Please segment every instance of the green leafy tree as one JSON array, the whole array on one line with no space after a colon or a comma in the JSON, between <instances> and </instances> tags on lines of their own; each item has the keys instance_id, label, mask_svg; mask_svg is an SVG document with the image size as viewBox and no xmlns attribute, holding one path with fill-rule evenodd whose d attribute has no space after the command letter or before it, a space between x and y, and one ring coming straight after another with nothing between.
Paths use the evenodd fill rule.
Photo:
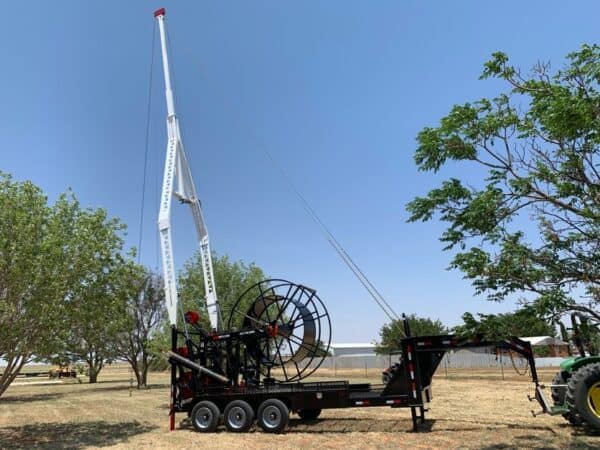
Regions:
<instances>
[{"instance_id":1,"label":"green leafy tree","mask_svg":"<svg viewBox=\"0 0 600 450\"><path fill-rule=\"evenodd\" d=\"M505 53L494 53L486 64L481 78L495 78L506 84L507 90L495 97L454 106L436 127L426 127L419 133L415 160L419 170L436 172L450 166L479 179L450 178L424 196L416 198L407 205L411 221L426 221L436 217L448 224L440 240L455 253L450 266L463 272L472 282L476 292L484 294L491 300L500 301L511 295L527 292L529 301L543 316L556 318L569 311L578 311L597 324L600 320L599 306L600 296L600 175L598 164L600 146L600 46L583 45L581 49L568 55L566 65L560 70L551 72L549 64L538 63L526 74L511 65ZM528 237L522 229L524 220L535 225L538 231Z\"/></svg>"},{"instance_id":2,"label":"green leafy tree","mask_svg":"<svg viewBox=\"0 0 600 450\"><path fill-rule=\"evenodd\" d=\"M104 296L103 279L110 275L104 272L115 265L106 264L107 260L118 261L122 243L119 235L124 227L115 219L109 219L103 210L83 210L71 192L61 195L54 204L49 204L43 191L30 182L16 182L9 175L0 173L0 355L7 363L0 378L0 395L4 392L25 364L34 358L52 360L64 353L74 334L73 328L80 329L103 311L107 304L100 299ZM97 305L94 313L90 312L91 305Z\"/></svg>"},{"instance_id":3,"label":"green leafy tree","mask_svg":"<svg viewBox=\"0 0 600 450\"><path fill-rule=\"evenodd\" d=\"M5 391L24 365L36 354L48 354L53 352L60 343L61 326L64 322L64 298L67 294L69 273L67 256L70 252L66 245L71 212L64 196L59 199L55 208L50 207L42 190L29 182L16 182L9 175L0 173L0 355L7 363L0 378L0 395Z\"/></svg>"},{"instance_id":4,"label":"green leafy tree","mask_svg":"<svg viewBox=\"0 0 600 450\"><path fill-rule=\"evenodd\" d=\"M127 327L127 303L132 294L131 278L135 268L129 256L123 256L123 240L121 234L125 227L118 219L108 217L104 209L82 209L75 203L74 231L70 238L70 243L77 248L77 263L73 268L74 279L71 284L70 293L66 306L67 334L62 352L73 361L84 361L88 367L89 383L95 383L100 372L106 363L114 361L117 356L115 348L120 335Z\"/></svg>"},{"instance_id":5,"label":"green leafy tree","mask_svg":"<svg viewBox=\"0 0 600 450\"><path fill-rule=\"evenodd\" d=\"M138 388L146 387L148 371L155 364L155 360L163 358L159 351L155 350L157 342L159 347L163 342L163 332L166 322L166 312L163 280L161 276L146 270L138 265L132 273L129 284L133 289L127 301L126 330L120 334L117 344L117 355L127 361L131 366L136 378Z\"/></svg>"},{"instance_id":6,"label":"green leafy tree","mask_svg":"<svg viewBox=\"0 0 600 450\"><path fill-rule=\"evenodd\" d=\"M404 335L404 325L402 320L392 320L389 324L385 324L380 331L380 341L376 346L375 351L379 354L386 354L400 350L400 342ZM449 333L447 328L439 319L422 318L418 317L414 314L407 316L409 322L411 335L416 336L423 336L445 334Z\"/></svg>"},{"instance_id":7,"label":"green leafy tree","mask_svg":"<svg viewBox=\"0 0 600 450\"><path fill-rule=\"evenodd\" d=\"M213 268L218 299L223 320L226 326L234 305L242 294L253 285L266 278L263 271L253 263L247 264L242 261L231 262L227 255L219 257L215 255L213 259ZM192 310L206 311L204 281L200 255L198 251L184 266L179 276L179 286L180 298L184 311ZM251 292L245 296L238 309L233 322L235 326L239 326L253 299L257 296L260 292ZM201 314L202 324L209 330L210 325L206 314Z\"/></svg>"},{"instance_id":8,"label":"green leafy tree","mask_svg":"<svg viewBox=\"0 0 600 450\"><path fill-rule=\"evenodd\" d=\"M476 319L471 313L467 312L462 315L463 324L455 327L452 331L458 335L465 337L472 337L476 335L483 335L484 339L493 340L498 340L514 336L518 337L537 336L556 336L556 329L552 324L538 316L535 311L528 308L523 308L511 313L497 314L484 314L478 313Z\"/></svg>"}]
</instances>

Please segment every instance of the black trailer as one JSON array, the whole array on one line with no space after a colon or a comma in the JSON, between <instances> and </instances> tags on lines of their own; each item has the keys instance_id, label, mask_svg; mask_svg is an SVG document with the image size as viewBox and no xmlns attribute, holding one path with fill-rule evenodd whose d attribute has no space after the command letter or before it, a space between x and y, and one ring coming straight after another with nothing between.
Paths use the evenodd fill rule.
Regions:
<instances>
[{"instance_id":1,"label":"black trailer","mask_svg":"<svg viewBox=\"0 0 600 450\"><path fill-rule=\"evenodd\" d=\"M234 432L243 432L250 428L255 418L260 427L267 432L282 432L287 425L290 413L295 412L303 419L316 419L323 409L337 408L385 406L395 408L410 408L414 432L419 430L419 423L425 423L426 404L432 400L432 378L445 353L450 350L486 347L496 351L507 351L517 353L527 360L536 390L535 397L545 410L545 401L540 391L532 350L529 343L515 338L492 342L477 339L461 340L452 335L409 337L402 339L399 363L391 367L387 384L350 383L346 381L308 382L279 382L269 377L255 383L233 380L230 374L216 372L187 358L187 350L176 345L185 335L173 328L173 349L170 360L172 367L172 396L171 425L173 429L175 413L184 412L188 414L195 429L201 432L213 432L218 425L221 415L227 430ZM229 332L224 339L218 334L213 335L212 341L230 340L232 336ZM228 345L230 351L236 352L233 345Z\"/></svg>"}]
</instances>

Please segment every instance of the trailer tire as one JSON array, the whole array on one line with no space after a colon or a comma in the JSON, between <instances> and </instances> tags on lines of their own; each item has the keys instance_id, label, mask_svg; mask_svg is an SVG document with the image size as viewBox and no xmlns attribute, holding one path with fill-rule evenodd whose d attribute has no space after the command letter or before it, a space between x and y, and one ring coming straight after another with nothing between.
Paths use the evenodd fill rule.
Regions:
<instances>
[{"instance_id":1,"label":"trailer tire","mask_svg":"<svg viewBox=\"0 0 600 450\"><path fill-rule=\"evenodd\" d=\"M242 400L234 400L227 405L224 410L223 420L224 424L228 431L240 433L248 430L252 426L254 419L254 412L251 406L246 402Z\"/></svg>"},{"instance_id":2,"label":"trailer tire","mask_svg":"<svg viewBox=\"0 0 600 450\"><path fill-rule=\"evenodd\" d=\"M382 382L385 386L386 385L391 381L392 376L390 372L386 371L385 370L382 374Z\"/></svg>"},{"instance_id":3,"label":"trailer tire","mask_svg":"<svg viewBox=\"0 0 600 450\"><path fill-rule=\"evenodd\" d=\"M194 406L191 412L190 417L193 427L199 432L203 432L207 433L215 431L218 425L220 414L219 408L211 401L201 401Z\"/></svg>"},{"instance_id":4,"label":"trailer tire","mask_svg":"<svg viewBox=\"0 0 600 450\"><path fill-rule=\"evenodd\" d=\"M286 428L289 422L289 409L281 400L273 398L272 399L268 399L261 403L258 409L257 418L257 422L264 431L270 433L280 433Z\"/></svg>"},{"instance_id":5,"label":"trailer tire","mask_svg":"<svg viewBox=\"0 0 600 450\"><path fill-rule=\"evenodd\" d=\"M577 371L577 382L574 391L574 403L577 410L589 427L600 431L600 363L585 365Z\"/></svg>"},{"instance_id":6,"label":"trailer tire","mask_svg":"<svg viewBox=\"0 0 600 450\"><path fill-rule=\"evenodd\" d=\"M298 410L298 414L301 419L306 421L307 420L316 420L319 416L322 410L320 409L307 409L303 410Z\"/></svg>"}]
</instances>

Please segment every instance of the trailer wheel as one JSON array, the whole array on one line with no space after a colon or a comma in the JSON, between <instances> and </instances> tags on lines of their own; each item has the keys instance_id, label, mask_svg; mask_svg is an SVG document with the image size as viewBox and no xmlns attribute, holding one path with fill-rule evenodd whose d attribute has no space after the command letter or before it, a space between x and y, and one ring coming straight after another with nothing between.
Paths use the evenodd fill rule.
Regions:
<instances>
[{"instance_id":1,"label":"trailer wheel","mask_svg":"<svg viewBox=\"0 0 600 450\"><path fill-rule=\"evenodd\" d=\"M321 412L321 409L306 409L304 410L299 410L298 413L299 417L303 420L314 420L318 418Z\"/></svg>"},{"instance_id":2,"label":"trailer wheel","mask_svg":"<svg viewBox=\"0 0 600 450\"><path fill-rule=\"evenodd\" d=\"M264 401L259 407L257 420L259 425L265 432L276 433L283 431L288 424L289 420L289 408L280 400L272 398Z\"/></svg>"},{"instance_id":3,"label":"trailer wheel","mask_svg":"<svg viewBox=\"0 0 600 450\"><path fill-rule=\"evenodd\" d=\"M212 401L201 401L194 406L191 412L190 417L193 427L200 432L213 432L217 429L220 413L218 408Z\"/></svg>"},{"instance_id":4,"label":"trailer wheel","mask_svg":"<svg viewBox=\"0 0 600 450\"><path fill-rule=\"evenodd\" d=\"M600 429L600 363L584 365L576 372L577 380L574 391L574 404L577 410L580 414L585 422L591 427L595 429Z\"/></svg>"},{"instance_id":5,"label":"trailer wheel","mask_svg":"<svg viewBox=\"0 0 600 450\"><path fill-rule=\"evenodd\" d=\"M226 428L232 432L245 432L251 427L254 420L254 412L251 406L246 402L242 400L234 400L225 407L223 420Z\"/></svg>"}]
</instances>

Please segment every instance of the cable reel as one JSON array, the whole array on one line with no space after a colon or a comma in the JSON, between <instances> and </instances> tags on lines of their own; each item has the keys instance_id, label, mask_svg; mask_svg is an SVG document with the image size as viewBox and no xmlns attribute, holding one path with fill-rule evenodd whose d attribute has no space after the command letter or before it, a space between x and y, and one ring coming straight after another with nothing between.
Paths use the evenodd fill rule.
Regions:
<instances>
[{"instance_id":1,"label":"cable reel","mask_svg":"<svg viewBox=\"0 0 600 450\"><path fill-rule=\"evenodd\" d=\"M228 330L236 328L241 330L248 329L261 330L260 337L250 343L246 343L246 352L265 376L285 382L298 381L309 376L322 364L324 357L328 355L331 338L331 324L328 311L314 289L284 280L273 279L259 282L248 289L243 293L233 307L227 325Z\"/></svg>"}]
</instances>

